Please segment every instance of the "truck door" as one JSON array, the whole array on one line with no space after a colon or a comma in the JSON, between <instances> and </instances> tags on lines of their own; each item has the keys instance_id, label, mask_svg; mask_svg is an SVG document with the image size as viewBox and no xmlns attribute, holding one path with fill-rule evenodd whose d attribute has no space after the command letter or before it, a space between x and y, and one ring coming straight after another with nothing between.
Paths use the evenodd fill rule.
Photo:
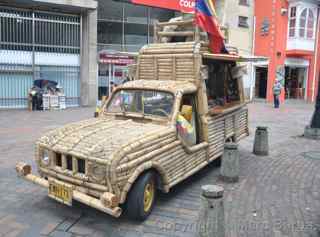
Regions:
<instances>
[{"instance_id":1,"label":"truck door","mask_svg":"<svg viewBox=\"0 0 320 237\"><path fill-rule=\"evenodd\" d=\"M182 97L181 101L180 108L177 120L177 124L178 136L186 153L186 154L183 158L184 170L187 177L207 164L207 153L208 143L202 140L201 135L201 121L198 110L197 105L196 94L187 94Z\"/></svg>"}]
</instances>

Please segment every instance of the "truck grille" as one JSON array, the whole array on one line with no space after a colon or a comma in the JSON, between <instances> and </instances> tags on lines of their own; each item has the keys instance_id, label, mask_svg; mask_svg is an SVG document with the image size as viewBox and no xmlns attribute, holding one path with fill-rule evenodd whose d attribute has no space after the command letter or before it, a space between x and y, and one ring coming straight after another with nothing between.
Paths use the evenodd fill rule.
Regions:
<instances>
[{"instance_id":1,"label":"truck grille","mask_svg":"<svg viewBox=\"0 0 320 237\"><path fill-rule=\"evenodd\" d=\"M56 167L57 167L63 170L67 170L73 172L73 173L86 174L86 160L82 159L69 155L67 155L55 152L54 155L53 166Z\"/></svg>"}]
</instances>

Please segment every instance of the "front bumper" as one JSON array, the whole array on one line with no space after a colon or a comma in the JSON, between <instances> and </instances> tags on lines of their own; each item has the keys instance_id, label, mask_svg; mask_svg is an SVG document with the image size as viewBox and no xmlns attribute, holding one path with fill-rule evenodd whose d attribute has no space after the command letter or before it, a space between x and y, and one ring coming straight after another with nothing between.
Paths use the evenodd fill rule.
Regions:
<instances>
[{"instance_id":1,"label":"front bumper","mask_svg":"<svg viewBox=\"0 0 320 237\"><path fill-rule=\"evenodd\" d=\"M114 217L118 217L121 215L122 211L123 210L119 207L113 207L113 208L106 206L102 200L90 196L79 191L73 189L72 194L72 199L73 199L89 206L99 210L110 215ZM19 176L23 178L28 181L32 182L48 189L49 187L49 181L45 179L32 174L31 171L31 166L24 163L18 163L16 166L16 170ZM109 193L105 193L101 196L111 196L113 195Z\"/></svg>"}]
</instances>

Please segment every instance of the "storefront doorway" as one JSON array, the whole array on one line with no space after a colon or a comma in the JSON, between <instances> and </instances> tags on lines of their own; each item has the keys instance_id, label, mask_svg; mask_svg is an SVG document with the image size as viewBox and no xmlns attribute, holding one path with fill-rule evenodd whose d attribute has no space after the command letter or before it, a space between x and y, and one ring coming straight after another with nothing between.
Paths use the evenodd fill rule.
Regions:
<instances>
[{"instance_id":1,"label":"storefront doorway","mask_svg":"<svg viewBox=\"0 0 320 237\"><path fill-rule=\"evenodd\" d=\"M267 94L267 90L268 72L268 67L256 67L255 87L255 98L261 98L265 99Z\"/></svg>"},{"instance_id":2,"label":"storefront doorway","mask_svg":"<svg viewBox=\"0 0 320 237\"><path fill-rule=\"evenodd\" d=\"M305 67L289 67L289 66L285 68L285 94L287 99L305 99L306 95L306 91L307 73L307 68Z\"/></svg>"},{"instance_id":3,"label":"storefront doorway","mask_svg":"<svg viewBox=\"0 0 320 237\"><path fill-rule=\"evenodd\" d=\"M124 83L128 78L128 65L133 64L135 61L132 56L121 53L114 51L101 51L99 54L99 76L98 97L100 101L104 97L108 97L111 93L113 88Z\"/></svg>"}]
</instances>

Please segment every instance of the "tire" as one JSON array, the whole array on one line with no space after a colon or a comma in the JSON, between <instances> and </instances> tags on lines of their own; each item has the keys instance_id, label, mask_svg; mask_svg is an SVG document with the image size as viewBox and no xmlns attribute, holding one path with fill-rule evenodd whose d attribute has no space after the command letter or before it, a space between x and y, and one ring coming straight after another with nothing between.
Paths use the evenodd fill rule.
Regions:
<instances>
[{"instance_id":1,"label":"tire","mask_svg":"<svg viewBox=\"0 0 320 237\"><path fill-rule=\"evenodd\" d=\"M149 216L153 209L157 196L157 192L155 174L151 172L148 172L139 177L137 181L135 182L128 195L126 206L126 210L129 218L134 220L143 221ZM153 194L151 198L150 193L145 190L149 190L153 189Z\"/></svg>"}]
</instances>

